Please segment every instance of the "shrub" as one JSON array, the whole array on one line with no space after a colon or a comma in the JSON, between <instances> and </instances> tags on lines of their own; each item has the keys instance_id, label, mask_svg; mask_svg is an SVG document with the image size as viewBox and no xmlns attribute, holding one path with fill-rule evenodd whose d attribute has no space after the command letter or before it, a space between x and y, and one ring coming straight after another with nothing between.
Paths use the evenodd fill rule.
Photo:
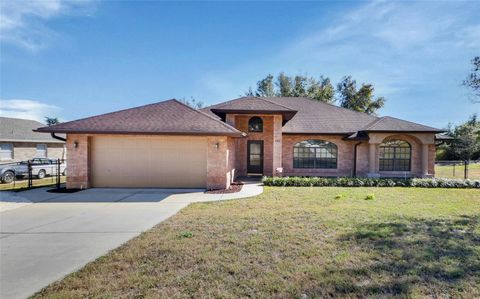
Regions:
<instances>
[{"instance_id":1,"label":"shrub","mask_svg":"<svg viewBox=\"0 0 480 299\"><path fill-rule=\"evenodd\" d=\"M365 198L365 200L374 200L375 199L375 195L373 194L368 194Z\"/></svg>"},{"instance_id":2,"label":"shrub","mask_svg":"<svg viewBox=\"0 0 480 299\"><path fill-rule=\"evenodd\" d=\"M263 184L266 186L286 186L307 187L311 187L315 186L319 187L326 186L351 187L411 187L434 188L480 188L480 180L462 180L438 178L417 178L407 179L387 178L383 179L379 178L356 178L344 177L336 178L314 177L263 177Z\"/></svg>"},{"instance_id":3,"label":"shrub","mask_svg":"<svg viewBox=\"0 0 480 299\"><path fill-rule=\"evenodd\" d=\"M193 233L189 231L183 231L185 232L181 232L179 235L180 238L191 238L193 237Z\"/></svg>"}]
</instances>

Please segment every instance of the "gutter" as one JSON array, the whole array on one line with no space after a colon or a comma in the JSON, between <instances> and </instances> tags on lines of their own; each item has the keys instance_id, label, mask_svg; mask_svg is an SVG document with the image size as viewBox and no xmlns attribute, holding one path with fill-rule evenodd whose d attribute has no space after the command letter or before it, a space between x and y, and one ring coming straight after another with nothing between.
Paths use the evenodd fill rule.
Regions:
<instances>
[{"instance_id":1,"label":"gutter","mask_svg":"<svg viewBox=\"0 0 480 299\"><path fill-rule=\"evenodd\" d=\"M67 139L62 137L56 136L54 132L51 132L51 136L52 138L66 142L67 140Z\"/></svg>"},{"instance_id":2,"label":"gutter","mask_svg":"<svg viewBox=\"0 0 480 299\"><path fill-rule=\"evenodd\" d=\"M353 173L353 177L356 177L357 176L356 172L357 174L357 148L359 144L360 146L361 142L359 142L354 145L354 156Z\"/></svg>"}]
</instances>

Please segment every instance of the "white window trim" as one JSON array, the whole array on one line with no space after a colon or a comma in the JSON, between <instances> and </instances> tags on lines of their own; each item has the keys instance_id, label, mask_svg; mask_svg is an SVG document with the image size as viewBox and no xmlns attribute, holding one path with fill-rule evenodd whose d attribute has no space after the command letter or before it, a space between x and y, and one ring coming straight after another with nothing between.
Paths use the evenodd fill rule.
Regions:
<instances>
[{"instance_id":1,"label":"white window trim","mask_svg":"<svg viewBox=\"0 0 480 299\"><path fill-rule=\"evenodd\" d=\"M36 144L36 152L35 157L38 158L47 158L48 156L48 149L47 144L43 143L40 143ZM39 151L38 146L43 144L44 148L45 155L40 156L39 153ZM41 151L43 151L42 149Z\"/></svg>"},{"instance_id":2,"label":"white window trim","mask_svg":"<svg viewBox=\"0 0 480 299\"><path fill-rule=\"evenodd\" d=\"M1 144L7 144L11 146L10 154L10 158L1 158L1 155L0 157L0 161L10 161L14 159L14 147L13 143L6 143L2 142ZM0 150L1 151L3 152L3 150Z\"/></svg>"}]
</instances>

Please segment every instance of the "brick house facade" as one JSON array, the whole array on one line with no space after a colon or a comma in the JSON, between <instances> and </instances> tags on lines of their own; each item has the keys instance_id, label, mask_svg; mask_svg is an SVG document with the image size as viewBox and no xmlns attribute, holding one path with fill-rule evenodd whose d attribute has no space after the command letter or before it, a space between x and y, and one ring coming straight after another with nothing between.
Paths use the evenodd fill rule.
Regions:
<instances>
[{"instance_id":1,"label":"brick house facade","mask_svg":"<svg viewBox=\"0 0 480 299\"><path fill-rule=\"evenodd\" d=\"M175 100L162 102L39 129L40 132L67 133L68 167L67 188L109 187L197 187L211 189L227 189L235 178L251 175L284 176L316 176L425 177L434 176L435 148L436 134L442 130L390 117L376 117L304 98L269 98L246 97L195 110Z\"/></svg>"},{"instance_id":2,"label":"brick house facade","mask_svg":"<svg viewBox=\"0 0 480 299\"><path fill-rule=\"evenodd\" d=\"M61 140L52 138L50 135L38 133L32 130L44 125L39 122L32 120L14 118L0 117L0 163L25 161L36 158L66 159L66 153L65 142Z\"/></svg>"}]
</instances>

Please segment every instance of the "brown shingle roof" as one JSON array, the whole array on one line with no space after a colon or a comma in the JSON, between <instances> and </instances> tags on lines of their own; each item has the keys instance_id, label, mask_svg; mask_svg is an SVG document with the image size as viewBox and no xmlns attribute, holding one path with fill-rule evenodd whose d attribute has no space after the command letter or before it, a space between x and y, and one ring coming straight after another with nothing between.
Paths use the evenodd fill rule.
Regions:
<instances>
[{"instance_id":1,"label":"brown shingle roof","mask_svg":"<svg viewBox=\"0 0 480 299\"><path fill-rule=\"evenodd\" d=\"M283 112L295 112L296 110L270 101L265 97L243 97L207 107L206 109L213 111L215 110L226 111L260 111Z\"/></svg>"},{"instance_id":2,"label":"brown shingle roof","mask_svg":"<svg viewBox=\"0 0 480 299\"><path fill-rule=\"evenodd\" d=\"M443 131L435 128L415 123L403 120L388 116L384 116L379 118L366 126L361 131L374 132L379 132L383 131L394 132L435 132L433 133L443 132Z\"/></svg>"},{"instance_id":3,"label":"brown shingle roof","mask_svg":"<svg viewBox=\"0 0 480 299\"><path fill-rule=\"evenodd\" d=\"M137 134L172 134L195 135L217 135L242 136L242 132L223 122L203 112L194 109L174 99L165 101L119 111L67 122L52 126L39 128L38 132L82 133Z\"/></svg>"},{"instance_id":4,"label":"brown shingle roof","mask_svg":"<svg viewBox=\"0 0 480 299\"><path fill-rule=\"evenodd\" d=\"M362 127L378 118L373 116L343 108L330 104L301 97L273 97L267 99L275 103L280 104L298 111L296 115L283 127L283 133L320 133L333 134L337 133L342 134L350 134L357 131Z\"/></svg>"},{"instance_id":5,"label":"brown shingle roof","mask_svg":"<svg viewBox=\"0 0 480 299\"><path fill-rule=\"evenodd\" d=\"M296 114L282 127L283 133L304 133L311 134L315 133L330 134L352 134L359 131L388 131L397 132L401 131L430 132L440 132L441 130L426 126L390 117L378 117L340 107L330 104L301 97L243 97L238 99L232 100L205 108L203 110L212 114L212 111L223 110L221 111L248 110L258 113L263 110L280 111L296 111ZM357 138L356 135L351 138Z\"/></svg>"}]
</instances>

